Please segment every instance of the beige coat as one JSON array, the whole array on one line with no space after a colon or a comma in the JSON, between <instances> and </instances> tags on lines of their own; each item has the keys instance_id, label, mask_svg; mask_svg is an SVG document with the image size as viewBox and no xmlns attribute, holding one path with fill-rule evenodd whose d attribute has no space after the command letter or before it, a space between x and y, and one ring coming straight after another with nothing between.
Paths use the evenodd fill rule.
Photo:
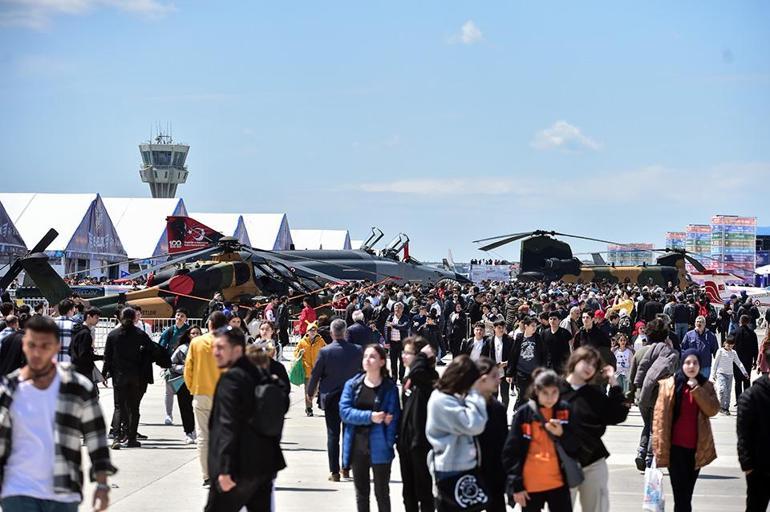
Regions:
<instances>
[{"instance_id":1,"label":"beige coat","mask_svg":"<svg viewBox=\"0 0 770 512\"><path fill-rule=\"evenodd\" d=\"M710 417L715 416L721 407L713 386L709 380L702 385L695 386L691 391L699 409L697 423L697 441L695 459L695 469L699 469L707 465L717 457L710 422ZM675 387L674 376L659 381L659 394L654 408L653 427L653 449L658 467L668 467L670 454L673 420Z\"/></svg>"}]
</instances>

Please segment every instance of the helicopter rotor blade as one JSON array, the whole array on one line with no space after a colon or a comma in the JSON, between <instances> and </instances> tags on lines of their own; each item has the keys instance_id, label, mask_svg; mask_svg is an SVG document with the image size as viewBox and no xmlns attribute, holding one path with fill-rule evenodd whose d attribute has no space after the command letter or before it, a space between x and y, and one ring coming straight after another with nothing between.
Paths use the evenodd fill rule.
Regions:
<instances>
[{"instance_id":1,"label":"helicopter rotor blade","mask_svg":"<svg viewBox=\"0 0 770 512\"><path fill-rule=\"evenodd\" d=\"M480 239L472 241L474 243L478 243L502 238L513 237L520 237L522 238L533 234L536 232L524 232L520 233L514 233L505 235L501 235Z\"/></svg>"},{"instance_id":2,"label":"helicopter rotor blade","mask_svg":"<svg viewBox=\"0 0 770 512\"><path fill-rule=\"evenodd\" d=\"M305 272L305 277L313 276L334 283L341 283L346 281L341 279L305 266L299 263L283 259L277 256L271 251L257 249L243 245L240 249L268 262L276 263L289 269L300 275Z\"/></svg>"},{"instance_id":3,"label":"helicopter rotor blade","mask_svg":"<svg viewBox=\"0 0 770 512\"><path fill-rule=\"evenodd\" d=\"M152 266L122 278L128 280L132 280L159 269L210 254L221 249L216 246L211 246L200 250L182 255L173 259Z\"/></svg>"},{"instance_id":4,"label":"helicopter rotor blade","mask_svg":"<svg viewBox=\"0 0 770 512\"><path fill-rule=\"evenodd\" d=\"M58 236L58 232L52 228L47 231L47 232L30 251L16 260L6 273L5 275L0 278L0 290L5 290L13 281L23 269L23 266L21 260L31 254L45 251L50 244Z\"/></svg>"},{"instance_id":5,"label":"helicopter rotor blade","mask_svg":"<svg viewBox=\"0 0 770 512\"><path fill-rule=\"evenodd\" d=\"M503 239L496 242L491 243L478 248L479 250L484 251L489 251L532 235L532 233L520 233Z\"/></svg>"}]
</instances>

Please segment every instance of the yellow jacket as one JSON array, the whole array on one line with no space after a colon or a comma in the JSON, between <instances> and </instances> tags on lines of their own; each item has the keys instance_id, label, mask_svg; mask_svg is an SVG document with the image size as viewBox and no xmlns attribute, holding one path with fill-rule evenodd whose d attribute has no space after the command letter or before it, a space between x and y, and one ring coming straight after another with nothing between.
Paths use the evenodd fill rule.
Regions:
<instances>
[{"instance_id":1,"label":"yellow jacket","mask_svg":"<svg viewBox=\"0 0 770 512\"><path fill-rule=\"evenodd\" d=\"M213 397L217 383L222 372L217 366L213 354L213 349L214 333L207 333L192 340L186 357L184 371L184 380L189 392L193 395L204 395Z\"/></svg>"},{"instance_id":2,"label":"yellow jacket","mask_svg":"<svg viewBox=\"0 0 770 512\"><path fill-rule=\"evenodd\" d=\"M304 350L303 359L303 364L305 371L306 378L309 379L312 371L321 349L327 345L324 340L318 333L312 341L309 338L307 334L302 337L294 351L294 357L297 358L301 350Z\"/></svg>"}]
</instances>

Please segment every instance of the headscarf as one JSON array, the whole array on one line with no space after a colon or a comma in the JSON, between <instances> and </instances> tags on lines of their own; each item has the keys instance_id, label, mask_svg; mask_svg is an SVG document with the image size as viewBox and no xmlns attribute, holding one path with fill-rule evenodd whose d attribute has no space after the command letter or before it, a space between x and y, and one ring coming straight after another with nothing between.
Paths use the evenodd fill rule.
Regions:
<instances>
[{"instance_id":1,"label":"headscarf","mask_svg":"<svg viewBox=\"0 0 770 512\"><path fill-rule=\"evenodd\" d=\"M676 422L680 413L681 408L682 396L684 389L689 379L684 373L682 367L687 357L694 356L698 359L699 365L702 365L700 353L696 349L692 348L683 351L681 354L679 368L674 376L675 384L675 393L673 417L673 422ZM703 385L707 379L700 374L700 371L695 378L698 382L699 385Z\"/></svg>"}]
</instances>

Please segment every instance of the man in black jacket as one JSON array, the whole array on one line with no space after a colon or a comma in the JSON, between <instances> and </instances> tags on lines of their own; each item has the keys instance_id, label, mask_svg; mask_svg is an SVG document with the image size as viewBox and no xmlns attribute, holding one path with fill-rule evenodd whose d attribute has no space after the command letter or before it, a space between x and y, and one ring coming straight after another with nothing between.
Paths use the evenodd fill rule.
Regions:
<instances>
[{"instance_id":1,"label":"man in black jacket","mask_svg":"<svg viewBox=\"0 0 770 512\"><path fill-rule=\"evenodd\" d=\"M755 332L750 327L751 317L745 314L740 316L739 322L739 326L734 335L735 339L735 350L739 359L750 376L752 370L756 368L758 353L758 340ZM745 378L742 371L736 370L738 366L734 365L735 385L735 393L736 399L746 390L750 387L750 378Z\"/></svg>"},{"instance_id":2,"label":"man in black jacket","mask_svg":"<svg viewBox=\"0 0 770 512\"><path fill-rule=\"evenodd\" d=\"M427 418L427 404L438 376L433 364L435 360L435 354L431 356L426 350L432 351L431 345L426 345L422 338L407 338L404 344L403 359L410 371L402 388L403 411L400 420L398 441L397 445L401 467L404 507L406 512L433 512L434 506L432 491L432 481L427 462L427 455L431 448L425 434Z\"/></svg>"},{"instance_id":3,"label":"man in black jacket","mask_svg":"<svg viewBox=\"0 0 770 512\"><path fill-rule=\"evenodd\" d=\"M737 420L736 424L737 432L737 448L740 465L745 474L747 485L746 512L753 512L766 511L770 497L770 379L765 375L757 379L738 399ZM764 352L765 358L770 358L770 349Z\"/></svg>"},{"instance_id":4,"label":"man in black jacket","mask_svg":"<svg viewBox=\"0 0 770 512\"><path fill-rule=\"evenodd\" d=\"M531 374L537 367L544 366L546 362L546 351L541 338L536 334L537 322L534 317L528 316L521 321L524 331L515 338L506 369L506 379L510 385L515 383L517 394L514 411L518 409L527 400L526 392L531 383Z\"/></svg>"},{"instance_id":5,"label":"man in black jacket","mask_svg":"<svg viewBox=\"0 0 770 512\"><path fill-rule=\"evenodd\" d=\"M417 335L424 337L437 357L437 366L444 366L445 364L440 359L442 352L441 347L442 343L440 328L437 323L439 317L435 311L430 311L427 316L424 324L417 329Z\"/></svg>"},{"instance_id":6,"label":"man in black jacket","mask_svg":"<svg viewBox=\"0 0 770 512\"><path fill-rule=\"evenodd\" d=\"M277 319L279 347L277 347L278 351L278 361L283 360L282 349L289 346L290 311L289 307L288 296L283 296L280 300L277 312Z\"/></svg>"},{"instance_id":7,"label":"man in black jacket","mask_svg":"<svg viewBox=\"0 0 770 512\"><path fill-rule=\"evenodd\" d=\"M94 362L97 360L103 360L103 356L97 356L94 351L93 340L93 330L98 323L101 312L98 308L90 308L84 312L84 320L81 326L73 335L69 350L71 362L75 370L91 381L94 382L96 368ZM98 390L98 386L94 386L94 389Z\"/></svg>"},{"instance_id":8,"label":"man in black jacket","mask_svg":"<svg viewBox=\"0 0 770 512\"><path fill-rule=\"evenodd\" d=\"M105 379L112 378L114 390L119 408L117 418L113 418L113 428L117 428L121 422L127 426L125 447L140 447L141 443L137 439L141 400L147 388L146 367L146 360L148 352L153 351L152 342L145 332L135 326L136 312L130 307L125 307L120 314L120 326L109 333L105 344L103 374ZM121 447L117 434L113 448Z\"/></svg>"},{"instance_id":9,"label":"man in black jacket","mask_svg":"<svg viewBox=\"0 0 770 512\"><path fill-rule=\"evenodd\" d=\"M514 340L506 333L506 322L503 320L496 320L493 325L494 332L482 352L482 355L490 358L496 365L501 378L499 386L493 396L496 399L498 394L506 412L510 401L510 383L504 378L514 344Z\"/></svg>"},{"instance_id":10,"label":"man in black jacket","mask_svg":"<svg viewBox=\"0 0 770 512\"><path fill-rule=\"evenodd\" d=\"M541 332L541 336L547 355L547 359L546 366L561 374L571 353L570 346L572 335L567 329L560 327L560 318L557 312L553 311L548 314L548 320L549 326Z\"/></svg>"},{"instance_id":11,"label":"man in black jacket","mask_svg":"<svg viewBox=\"0 0 770 512\"><path fill-rule=\"evenodd\" d=\"M581 346L590 346L596 349L600 354L605 364L616 366L615 356L611 351L611 341L608 335L594 324L594 313L586 309L582 314L583 327L575 337L573 350Z\"/></svg>"},{"instance_id":12,"label":"man in black jacket","mask_svg":"<svg viewBox=\"0 0 770 512\"><path fill-rule=\"evenodd\" d=\"M262 512L271 510L272 482L277 472L287 467L280 446L280 438L261 435L257 430L253 418L257 409L255 390L258 385L269 382L271 378L268 372L253 365L245 355L245 334L238 328L227 326L217 330L213 348L213 355L219 368L224 370L216 386L210 420L210 441L208 455L209 472L212 480L207 503L204 510L208 512L238 512L244 505L249 512Z\"/></svg>"}]
</instances>

